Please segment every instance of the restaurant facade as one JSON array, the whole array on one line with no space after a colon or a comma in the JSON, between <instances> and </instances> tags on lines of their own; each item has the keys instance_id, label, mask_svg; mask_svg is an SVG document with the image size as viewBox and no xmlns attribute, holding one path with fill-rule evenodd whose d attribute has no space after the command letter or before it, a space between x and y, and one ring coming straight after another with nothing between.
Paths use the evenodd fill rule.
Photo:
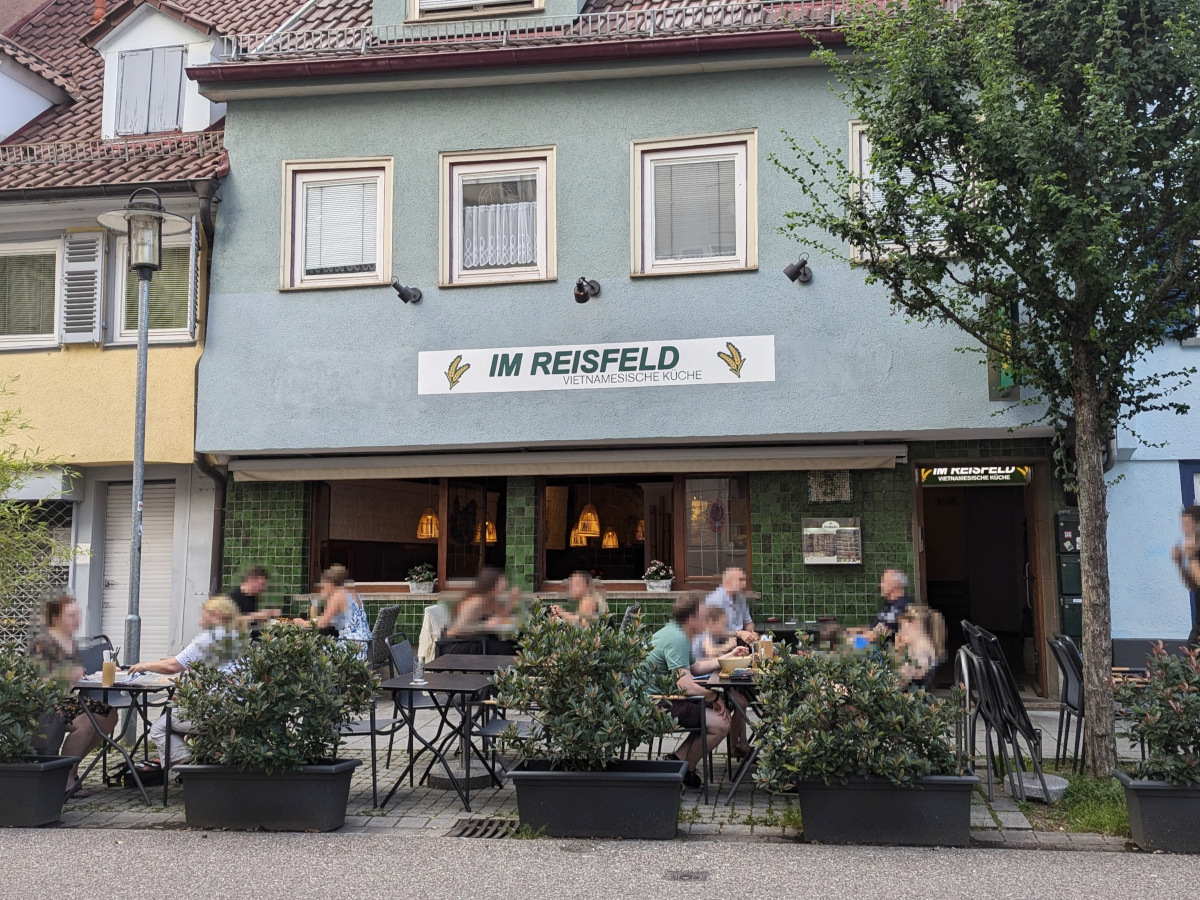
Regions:
<instances>
[{"instance_id":1,"label":"restaurant facade","mask_svg":"<svg viewBox=\"0 0 1200 900\"><path fill-rule=\"evenodd\" d=\"M956 331L907 323L848 261L816 251L815 236L781 230L805 196L775 161L793 159L783 135L862 165L862 134L810 57L813 19L795 29L741 19L742 27L687 32L667 6L655 34L536 44L503 51L483 39L434 51L396 42L353 53L317 20L288 27L329 37L322 52L305 55L292 38L227 40L224 62L188 69L203 96L224 104L231 173L221 191L222 240L215 246L207 345L199 369L196 449L228 470L223 555L226 586L256 563L271 570L273 593L307 594L327 564L345 563L363 594L402 604L401 626L414 638L427 597L408 594L407 570L423 562L436 567L439 592L465 588L483 565L501 566L522 589L555 593L573 570L592 572L623 608L638 595L648 616L664 617L671 595L648 595L641 577L652 559L674 567L674 590L711 589L728 565L747 569L758 619L868 621L876 614L881 573L898 567L953 626L965 617L1000 634L1014 666L1041 692L1053 685L1043 638L1063 628L1057 515L1070 509L1054 476L1047 430L1022 426L1028 413ZM591 2L566 14L575 22L611 14L615 9ZM552 4L511 21L562 22ZM357 35L379 34L364 8Z\"/></svg>"}]
</instances>

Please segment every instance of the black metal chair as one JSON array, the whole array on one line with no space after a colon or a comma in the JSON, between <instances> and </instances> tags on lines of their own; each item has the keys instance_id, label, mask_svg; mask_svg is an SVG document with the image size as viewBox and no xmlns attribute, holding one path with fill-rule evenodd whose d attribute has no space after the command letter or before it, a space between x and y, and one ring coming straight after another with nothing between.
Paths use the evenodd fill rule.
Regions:
<instances>
[{"instance_id":1,"label":"black metal chair","mask_svg":"<svg viewBox=\"0 0 1200 900\"><path fill-rule=\"evenodd\" d=\"M1024 756L1019 741L1024 740L1035 773L1041 783L1043 794L1050 804L1050 795L1041 767L1041 734L1029 718L1015 680L998 639L990 632L963 619L962 625L970 650L983 662L978 668L980 697L990 716L1001 746L1001 762L1008 775L1013 796L1021 800L1025 799L1023 782L1017 772L1024 772ZM1013 769L1008 766L1004 745L1011 747ZM989 797L991 794L991 782L989 773Z\"/></svg>"},{"instance_id":2,"label":"black metal chair","mask_svg":"<svg viewBox=\"0 0 1200 900\"><path fill-rule=\"evenodd\" d=\"M709 805L709 786L713 779L713 769L711 755L713 748L709 748L707 742L706 713L706 703L703 695L669 697L664 699L671 700L681 700L698 703L700 710L700 723L698 727L685 727L676 722L674 728L666 734L677 734L681 733L698 734L701 745L701 778L704 803ZM651 740L647 755L647 759L652 759L654 754L654 744ZM658 751L661 756L664 735L660 735L658 741Z\"/></svg>"},{"instance_id":3,"label":"black metal chair","mask_svg":"<svg viewBox=\"0 0 1200 900\"><path fill-rule=\"evenodd\" d=\"M411 644L402 633L395 633L384 639L389 653L388 661L391 679L412 674L414 667L415 653ZM408 709L408 693L412 694L412 706L414 713L419 710L438 709L437 705L426 692L420 691L408 692L404 691L394 694L394 703L393 718L399 717L401 704ZM384 768L390 768L395 732L389 733L388 750Z\"/></svg>"},{"instance_id":4,"label":"black metal chair","mask_svg":"<svg viewBox=\"0 0 1200 900\"><path fill-rule=\"evenodd\" d=\"M79 663L86 674L102 671L104 651L113 652L114 647L110 639L103 633L77 641L77 654ZM121 726L121 734L114 739L120 740L128 731L134 720L132 696L125 692L120 692L97 690L83 690L78 693L81 702L91 699L123 712L124 720ZM108 745L102 745L98 755L102 773L102 782L107 784L109 775L107 770L108 752ZM94 769L97 760L93 760L80 776L79 783Z\"/></svg>"},{"instance_id":5,"label":"black metal chair","mask_svg":"<svg viewBox=\"0 0 1200 900\"><path fill-rule=\"evenodd\" d=\"M390 666L390 653L386 642L387 638L396 632L396 624L401 608L399 604L380 608L377 612L372 631L372 635L368 651L368 664L373 667Z\"/></svg>"},{"instance_id":6,"label":"black metal chair","mask_svg":"<svg viewBox=\"0 0 1200 900\"><path fill-rule=\"evenodd\" d=\"M641 603L635 603L625 609L620 623L619 630L625 631L632 627L634 622L641 611Z\"/></svg>"},{"instance_id":7,"label":"black metal chair","mask_svg":"<svg viewBox=\"0 0 1200 900\"><path fill-rule=\"evenodd\" d=\"M1084 710L1081 668L1075 664L1063 640L1065 636L1056 634L1052 639L1048 638L1047 643L1058 667L1062 684L1060 695L1059 716L1055 761L1056 765L1066 760L1066 745L1070 738L1072 719L1077 721L1074 751L1072 758L1072 772L1076 771L1080 761L1084 718Z\"/></svg>"}]
</instances>

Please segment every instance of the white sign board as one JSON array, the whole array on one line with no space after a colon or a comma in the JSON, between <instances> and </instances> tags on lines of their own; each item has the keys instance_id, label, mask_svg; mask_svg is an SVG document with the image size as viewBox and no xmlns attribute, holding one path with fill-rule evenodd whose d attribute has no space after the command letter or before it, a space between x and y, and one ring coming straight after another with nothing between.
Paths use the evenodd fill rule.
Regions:
<instances>
[{"instance_id":1,"label":"white sign board","mask_svg":"<svg viewBox=\"0 0 1200 900\"><path fill-rule=\"evenodd\" d=\"M660 341L436 351L420 351L418 366L418 394L450 394L564 390L625 387L660 387L705 384L735 384L749 382L771 382L775 380L774 335Z\"/></svg>"}]
</instances>

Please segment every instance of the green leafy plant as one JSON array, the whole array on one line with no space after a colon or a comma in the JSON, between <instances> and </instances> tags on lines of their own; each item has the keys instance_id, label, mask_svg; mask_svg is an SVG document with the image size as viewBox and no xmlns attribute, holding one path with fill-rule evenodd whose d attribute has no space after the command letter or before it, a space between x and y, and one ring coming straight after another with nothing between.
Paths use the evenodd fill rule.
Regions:
<instances>
[{"instance_id":1,"label":"green leafy plant","mask_svg":"<svg viewBox=\"0 0 1200 900\"><path fill-rule=\"evenodd\" d=\"M221 671L216 662L204 661L181 676L176 694L180 715L193 725L193 762L273 772L326 761L336 756L340 727L367 712L378 684L365 662L359 659L357 646L316 634L311 630L282 625L269 626L259 642L253 643L233 671Z\"/></svg>"},{"instance_id":2,"label":"green leafy plant","mask_svg":"<svg viewBox=\"0 0 1200 900\"><path fill-rule=\"evenodd\" d=\"M960 768L951 737L959 709L956 697L945 701L921 691L902 693L889 653L875 651L869 654L824 654L809 652L782 655L766 662L758 698L763 720L758 733L760 751L756 782L773 791L788 791L798 782L811 779L846 782L852 778L883 776L898 785L911 785L921 776L958 774Z\"/></svg>"},{"instance_id":3,"label":"green leafy plant","mask_svg":"<svg viewBox=\"0 0 1200 900\"><path fill-rule=\"evenodd\" d=\"M0 764L10 764L35 755L33 742L39 735L38 720L66 698L67 692L64 685L52 679L44 678L35 660L30 659L17 644L11 642L0 645Z\"/></svg>"},{"instance_id":4,"label":"green leafy plant","mask_svg":"<svg viewBox=\"0 0 1200 900\"><path fill-rule=\"evenodd\" d=\"M672 721L652 695L670 692L673 688L647 673L643 664L649 651L648 636L641 627L620 631L601 621L575 628L550 617L535 616L521 638L521 651L512 667L494 676L499 702L505 708L530 715L535 722L531 739L521 743L525 757L550 760L555 766L569 770L592 771L604 769L619 757L624 746L645 744L672 728Z\"/></svg>"},{"instance_id":5,"label":"green leafy plant","mask_svg":"<svg viewBox=\"0 0 1200 900\"><path fill-rule=\"evenodd\" d=\"M1148 664L1148 677L1145 685L1128 682L1117 687L1117 702L1125 709L1127 727L1123 735L1132 740L1145 742L1148 757L1133 768L1132 773L1138 778L1165 781L1180 785L1200 785L1200 649L1184 648L1182 657L1168 654L1160 641L1154 644Z\"/></svg>"},{"instance_id":6,"label":"green leafy plant","mask_svg":"<svg viewBox=\"0 0 1200 900\"><path fill-rule=\"evenodd\" d=\"M431 565L427 563L422 563L410 569L407 574L407 581L412 582L427 583L436 581L437 577L436 569Z\"/></svg>"}]
</instances>

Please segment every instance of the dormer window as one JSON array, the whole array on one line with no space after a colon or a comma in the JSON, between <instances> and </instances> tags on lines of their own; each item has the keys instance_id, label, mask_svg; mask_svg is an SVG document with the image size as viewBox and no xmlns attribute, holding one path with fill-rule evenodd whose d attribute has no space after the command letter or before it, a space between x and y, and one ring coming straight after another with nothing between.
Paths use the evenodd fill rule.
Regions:
<instances>
[{"instance_id":1,"label":"dormer window","mask_svg":"<svg viewBox=\"0 0 1200 900\"><path fill-rule=\"evenodd\" d=\"M119 52L117 110L116 131L118 135L131 135L178 131L182 129L184 74L186 47L175 46Z\"/></svg>"}]
</instances>

